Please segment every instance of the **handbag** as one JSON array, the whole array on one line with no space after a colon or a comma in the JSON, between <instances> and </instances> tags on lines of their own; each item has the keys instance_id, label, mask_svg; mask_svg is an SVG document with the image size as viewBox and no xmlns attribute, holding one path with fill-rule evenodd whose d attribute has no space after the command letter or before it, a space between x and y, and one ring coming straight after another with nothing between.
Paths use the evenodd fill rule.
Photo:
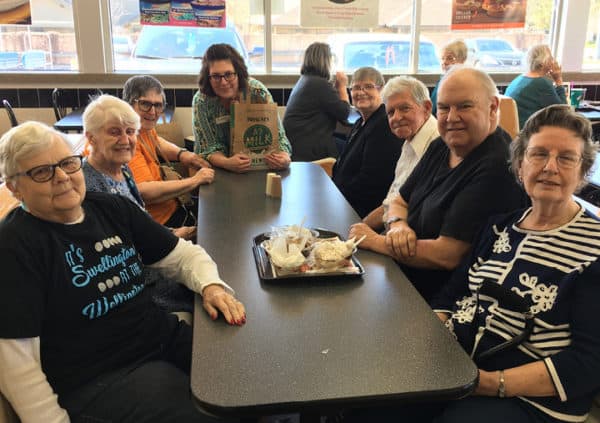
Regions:
<instances>
[{"instance_id":1,"label":"handbag","mask_svg":"<svg viewBox=\"0 0 600 423\"><path fill-rule=\"evenodd\" d=\"M138 138L149 152L151 152L156 163L159 167L161 178L163 181L176 180L182 180L183 178L181 174L179 174L167 157L162 153L157 143L156 149L152 149L142 138ZM191 191L177 195L176 199L180 205L187 209L188 206L193 206ZM161 164L158 158L158 153L167 163Z\"/></svg>"}]
</instances>

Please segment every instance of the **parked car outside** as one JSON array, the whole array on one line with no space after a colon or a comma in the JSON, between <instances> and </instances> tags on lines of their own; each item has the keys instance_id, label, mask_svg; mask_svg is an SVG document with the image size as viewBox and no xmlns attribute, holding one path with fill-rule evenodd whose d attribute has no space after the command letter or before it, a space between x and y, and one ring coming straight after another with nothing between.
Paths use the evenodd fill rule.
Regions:
<instances>
[{"instance_id":1,"label":"parked car outside","mask_svg":"<svg viewBox=\"0 0 600 423\"><path fill-rule=\"evenodd\" d=\"M145 25L142 29L130 59L126 66L120 63L120 70L150 71L154 73L169 72L198 73L201 66L201 59L208 47L216 43L226 43L232 45L248 63L248 55L247 50L236 29L232 25L225 28L192 27L176 26L157 26Z\"/></svg>"},{"instance_id":2,"label":"parked car outside","mask_svg":"<svg viewBox=\"0 0 600 423\"><path fill-rule=\"evenodd\" d=\"M468 63L487 71L498 71L502 72L509 71L514 71L519 72L523 71L524 53L518 50L507 41L503 39L488 38L465 39L468 49Z\"/></svg>"},{"instance_id":3,"label":"parked car outside","mask_svg":"<svg viewBox=\"0 0 600 423\"><path fill-rule=\"evenodd\" d=\"M113 34L112 38L113 52L116 54L123 54L130 55L134 47L133 43L131 39L128 35L123 35Z\"/></svg>"},{"instance_id":4,"label":"parked car outside","mask_svg":"<svg viewBox=\"0 0 600 423\"><path fill-rule=\"evenodd\" d=\"M328 40L333 52L336 67L347 72L352 72L360 67L371 66L384 73L399 73L408 71L410 48L411 41L409 35L389 33L351 33L330 36ZM439 73L441 69L439 59L434 44L422 36L419 45L419 54L418 71L425 73Z\"/></svg>"}]
</instances>

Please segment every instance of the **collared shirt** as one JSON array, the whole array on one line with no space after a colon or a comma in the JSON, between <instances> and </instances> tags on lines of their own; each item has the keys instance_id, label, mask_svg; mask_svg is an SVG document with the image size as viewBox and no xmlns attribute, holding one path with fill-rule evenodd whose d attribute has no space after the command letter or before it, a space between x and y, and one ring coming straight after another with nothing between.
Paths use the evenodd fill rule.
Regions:
<instances>
[{"instance_id":1,"label":"collared shirt","mask_svg":"<svg viewBox=\"0 0 600 423\"><path fill-rule=\"evenodd\" d=\"M396 165L395 172L395 178L390 187L387 195L382 204L384 208L383 221L386 221L390 203L398 195L400 189L429 146L431 142L439 136L437 125L437 120L433 115L425 122L411 141L405 141L402 150L401 155Z\"/></svg>"}]
</instances>

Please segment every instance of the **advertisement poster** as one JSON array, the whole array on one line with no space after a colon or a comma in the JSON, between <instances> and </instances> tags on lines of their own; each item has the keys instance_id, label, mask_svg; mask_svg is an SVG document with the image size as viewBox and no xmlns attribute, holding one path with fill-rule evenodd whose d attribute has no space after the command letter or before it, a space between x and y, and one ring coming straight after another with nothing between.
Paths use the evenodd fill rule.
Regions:
<instances>
[{"instance_id":1,"label":"advertisement poster","mask_svg":"<svg viewBox=\"0 0 600 423\"><path fill-rule=\"evenodd\" d=\"M499 28L524 28L526 12L526 4L527 0L452 0L452 17L451 30L465 30Z\"/></svg>"},{"instance_id":2,"label":"advertisement poster","mask_svg":"<svg viewBox=\"0 0 600 423\"><path fill-rule=\"evenodd\" d=\"M192 26L222 28L226 26L226 0L196 0L192 1L174 0L140 0L140 24L145 25Z\"/></svg>"},{"instance_id":3,"label":"advertisement poster","mask_svg":"<svg viewBox=\"0 0 600 423\"><path fill-rule=\"evenodd\" d=\"M308 27L332 28L339 27L353 27L368 28L378 26L378 20L379 0L301 0L301 27Z\"/></svg>"},{"instance_id":4,"label":"advertisement poster","mask_svg":"<svg viewBox=\"0 0 600 423\"><path fill-rule=\"evenodd\" d=\"M30 0L0 0L0 24L16 24L31 25L31 11Z\"/></svg>"}]
</instances>

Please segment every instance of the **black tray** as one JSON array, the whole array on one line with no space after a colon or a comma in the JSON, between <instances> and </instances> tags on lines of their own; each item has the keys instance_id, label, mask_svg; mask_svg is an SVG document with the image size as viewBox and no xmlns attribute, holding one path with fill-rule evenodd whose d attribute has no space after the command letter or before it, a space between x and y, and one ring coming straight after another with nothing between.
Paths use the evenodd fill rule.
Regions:
<instances>
[{"instance_id":1,"label":"black tray","mask_svg":"<svg viewBox=\"0 0 600 423\"><path fill-rule=\"evenodd\" d=\"M279 275L274 274L271 262L267 253L261 244L264 240L270 239L268 237L270 231L259 235L254 238L252 247L259 277L264 280L304 279L307 278L356 277L364 274L364 269L358 260L353 254L351 261L358 270L356 273L350 273L337 271L314 273L294 273L283 275ZM340 235L334 232L318 228L310 228L319 232L319 238L328 238L337 237L344 240Z\"/></svg>"}]
</instances>

